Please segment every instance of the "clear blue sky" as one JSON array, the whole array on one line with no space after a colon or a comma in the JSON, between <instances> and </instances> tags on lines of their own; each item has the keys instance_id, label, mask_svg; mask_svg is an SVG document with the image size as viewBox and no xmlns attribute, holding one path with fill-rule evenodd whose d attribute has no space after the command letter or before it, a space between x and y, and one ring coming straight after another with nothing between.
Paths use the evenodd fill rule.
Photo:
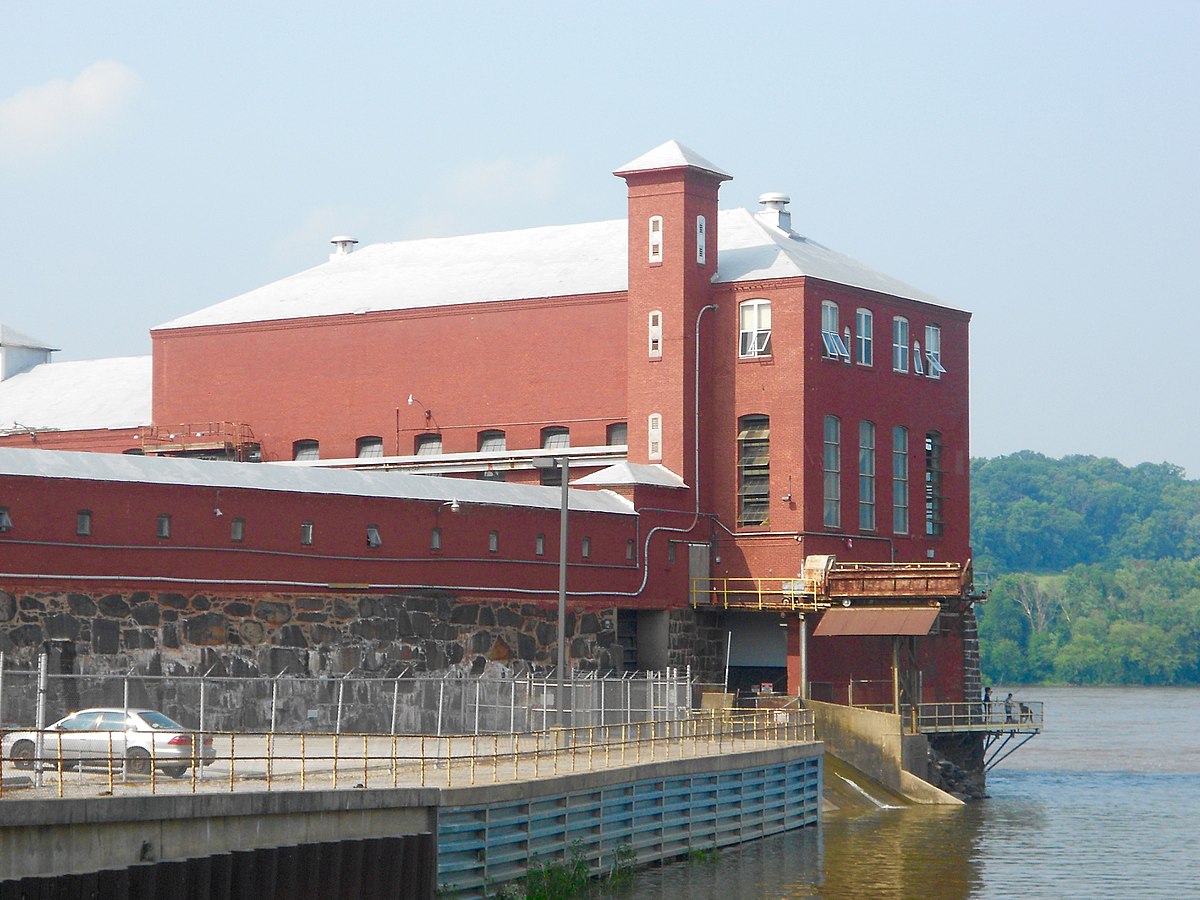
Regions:
<instances>
[{"instance_id":1,"label":"clear blue sky","mask_svg":"<svg viewBox=\"0 0 1200 900\"><path fill-rule=\"evenodd\" d=\"M1114 456L1126 463L1173 461L1200 478L1199 354L1200 308L1195 283L1200 246L1200 2L808 3L327 3L219 3L185 4L155 2L6 4L0 33L0 322L61 347L60 360L149 353L149 328L325 260L331 235L350 232L363 243L623 217L624 185L610 171L666 139L678 139L735 176L722 190L722 205L755 208L758 193L790 192L795 230L972 312L973 455L996 455L1021 449Z\"/></svg>"}]
</instances>

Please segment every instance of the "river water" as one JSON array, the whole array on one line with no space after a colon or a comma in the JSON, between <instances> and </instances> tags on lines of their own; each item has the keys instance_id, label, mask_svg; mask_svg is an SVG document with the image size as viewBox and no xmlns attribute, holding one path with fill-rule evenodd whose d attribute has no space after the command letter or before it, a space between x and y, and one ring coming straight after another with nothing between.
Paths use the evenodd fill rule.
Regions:
<instances>
[{"instance_id":1,"label":"river water","mask_svg":"<svg viewBox=\"0 0 1200 900\"><path fill-rule=\"evenodd\" d=\"M1050 897L1083 898L1200 897L1200 688L1015 688L1018 699L1046 701L1046 729L988 774L989 799L962 807L881 809L851 818L827 817L822 825L722 850L716 859L679 862L639 873L623 896L683 900L815 897L826 898L941 898ZM997 687L993 693L1002 697L1010 688Z\"/></svg>"}]
</instances>

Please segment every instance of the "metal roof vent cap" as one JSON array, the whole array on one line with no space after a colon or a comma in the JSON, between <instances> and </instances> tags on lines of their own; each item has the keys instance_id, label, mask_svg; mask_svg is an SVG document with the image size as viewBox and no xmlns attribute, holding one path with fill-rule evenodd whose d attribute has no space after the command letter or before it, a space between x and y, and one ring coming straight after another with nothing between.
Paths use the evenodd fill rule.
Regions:
<instances>
[{"instance_id":1,"label":"metal roof vent cap","mask_svg":"<svg viewBox=\"0 0 1200 900\"><path fill-rule=\"evenodd\" d=\"M339 235L331 238L330 243L334 244L334 250L330 255L331 260L346 256L353 252L354 246L358 241L352 237L344 235Z\"/></svg>"},{"instance_id":2,"label":"metal roof vent cap","mask_svg":"<svg viewBox=\"0 0 1200 900\"><path fill-rule=\"evenodd\" d=\"M787 233L791 234L791 214L786 208L791 198L787 194L779 192L768 192L760 195L758 202L765 207L758 214L760 219Z\"/></svg>"}]
</instances>

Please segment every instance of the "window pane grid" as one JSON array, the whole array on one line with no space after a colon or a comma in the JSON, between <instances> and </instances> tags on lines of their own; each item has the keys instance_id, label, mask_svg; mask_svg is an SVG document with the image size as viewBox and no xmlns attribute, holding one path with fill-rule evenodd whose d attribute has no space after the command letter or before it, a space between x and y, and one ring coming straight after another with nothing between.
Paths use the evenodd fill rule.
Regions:
<instances>
[{"instance_id":1,"label":"window pane grid","mask_svg":"<svg viewBox=\"0 0 1200 900\"><path fill-rule=\"evenodd\" d=\"M738 495L739 501L738 526L767 525L769 516L769 418L764 416L746 416L740 422L738 441Z\"/></svg>"}]
</instances>

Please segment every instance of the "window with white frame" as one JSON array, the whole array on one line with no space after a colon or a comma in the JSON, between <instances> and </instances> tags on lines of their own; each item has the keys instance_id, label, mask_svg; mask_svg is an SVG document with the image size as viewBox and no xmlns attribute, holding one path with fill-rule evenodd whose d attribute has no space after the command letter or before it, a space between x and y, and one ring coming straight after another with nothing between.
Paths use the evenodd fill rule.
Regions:
<instances>
[{"instance_id":1,"label":"window with white frame","mask_svg":"<svg viewBox=\"0 0 1200 900\"><path fill-rule=\"evenodd\" d=\"M663 455L662 448L662 416L658 413L651 413L648 418L648 456L649 460L654 461L661 460Z\"/></svg>"},{"instance_id":2,"label":"window with white frame","mask_svg":"<svg viewBox=\"0 0 1200 900\"><path fill-rule=\"evenodd\" d=\"M739 355L744 358L771 355L771 301L763 299L746 300L739 306L740 334Z\"/></svg>"},{"instance_id":3,"label":"window with white frame","mask_svg":"<svg viewBox=\"0 0 1200 900\"><path fill-rule=\"evenodd\" d=\"M876 527L876 480L876 431L874 423L865 420L860 422L859 435L859 495L858 499L859 521L859 529L865 531L874 531Z\"/></svg>"},{"instance_id":4,"label":"window with white frame","mask_svg":"<svg viewBox=\"0 0 1200 900\"><path fill-rule=\"evenodd\" d=\"M823 432L823 525L828 528L841 528L841 470L840 449L841 445L840 418L828 414L824 417Z\"/></svg>"},{"instance_id":5,"label":"window with white frame","mask_svg":"<svg viewBox=\"0 0 1200 900\"><path fill-rule=\"evenodd\" d=\"M856 339L857 361L860 365L873 366L873 314L870 309L860 308L856 310Z\"/></svg>"},{"instance_id":6,"label":"window with white frame","mask_svg":"<svg viewBox=\"0 0 1200 900\"><path fill-rule=\"evenodd\" d=\"M938 325L926 325L925 330L925 353L928 364L928 377L937 379L947 372L941 361L941 331Z\"/></svg>"},{"instance_id":7,"label":"window with white frame","mask_svg":"<svg viewBox=\"0 0 1200 900\"><path fill-rule=\"evenodd\" d=\"M89 510L78 510L77 516L76 534L80 536L90 536L92 533L92 512Z\"/></svg>"},{"instance_id":8,"label":"window with white frame","mask_svg":"<svg viewBox=\"0 0 1200 900\"><path fill-rule=\"evenodd\" d=\"M769 516L770 421L768 416L758 415L743 416L739 421L738 448L738 526L752 526L767 525Z\"/></svg>"},{"instance_id":9,"label":"window with white frame","mask_svg":"<svg viewBox=\"0 0 1200 900\"><path fill-rule=\"evenodd\" d=\"M923 358L921 352L921 346L919 341L913 341L913 350L912 361L914 374L920 375L924 375L924 367Z\"/></svg>"},{"instance_id":10,"label":"window with white frame","mask_svg":"<svg viewBox=\"0 0 1200 900\"><path fill-rule=\"evenodd\" d=\"M926 432L925 443L926 465L925 477L926 485L926 536L936 536L943 535L943 447L941 434L936 431Z\"/></svg>"},{"instance_id":11,"label":"window with white frame","mask_svg":"<svg viewBox=\"0 0 1200 900\"><path fill-rule=\"evenodd\" d=\"M506 450L506 433L502 430L485 430L478 433L477 438L479 452L502 452Z\"/></svg>"},{"instance_id":12,"label":"window with white frame","mask_svg":"<svg viewBox=\"0 0 1200 900\"><path fill-rule=\"evenodd\" d=\"M663 259L663 218L659 216L651 216L648 223L648 261L653 264L661 263Z\"/></svg>"},{"instance_id":13,"label":"window with white frame","mask_svg":"<svg viewBox=\"0 0 1200 900\"><path fill-rule=\"evenodd\" d=\"M570 435L569 428L557 426L542 429L542 449L564 449L570 447Z\"/></svg>"},{"instance_id":14,"label":"window with white frame","mask_svg":"<svg viewBox=\"0 0 1200 900\"><path fill-rule=\"evenodd\" d=\"M356 457L361 459L364 458L376 458L383 457L384 453L383 439L379 436L362 436L357 439L356 444Z\"/></svg>"},{"instance_id":15,"label":"window with white frame","mask_svg":"<svg viewBox=\"0 0 1200 900\"><path fill-rule=\"evenodd\" d=\"M416 455L438 455L442 453L442 436L437 433L427 433L416 436L415 451Z\"/></svg>"},{"instance_id":16,"label":"window with white frame","mask_svg":"<svg viewBox=\"0 0 1200 900\"><path fill-rule=\"evenodd\" d=\"M697 216L696 221L696 262L701 265L705 263L706 241L706 225L704 216Z\"/></svg>"},{"instance_id":17,"label":"window with white frame","mask_svg":"<svg viewBox=\"0 0 1200 900\"><path fill-rule=\"evenodd\" d=\"M892 464L893 530L894 534L907 534L909 530L909 466L908 455L909 447L908 428L896 425L893 429Z\"/></svg>"},{"instance_id":18,"label":"window with white frame","mask_svg":"<svg viewBox=\"0 0 1200 900\"><path fill-rule=\"evenodd\" d=\"M381 546L382 542L380 530L378 526L370 523L367 527L367 546L370 548L377 548Z\"/></svg>"},{"instance_id":19,"label":"window with white frame","mask_svg":"<svg viewBox=\"0 0 1200 900\"><path fill-rule=\"evenodd\" d=\"M822 353L825 358L834 359L842 359L849 361L850 357L849 350L839 328L839 307L834 301L823 301L821 310L822 314L821 334L822 338Z\"/></svg>"},{"instance_id":20,"label":"window with white frame","mask_svg":"<svg viewBox=\"0 0 1200 900\"><path fill-rule=\"evenodd\" d=\"M310 461L320 459L319 446L319 441L312 439L304 439L293 442L293 459L297 461Z\"/></svg>"},{"instance_id":21,"label":"window with white frame","mask_svg":"<svg viewBox=\"0 0 1200 900\"><path fill-rule=\"evenodd\" d=\"M314 526L313 521L303 521L300 530L301 540L301 544L307 546L313 544Z\"/></svg>"},{"instance_id":22,"label":"window with white frame","mask_svg":"<svg viewBox=\"0 0 1200 900\"><path fill-rule=\"evenodd\" d=\"M648 358L653 359L658 359L662 357L662 314L660 310L653 310L648 315Z\"/></svg>"},{"instance_id":23,"label":"window with white frame","mask_svg":"<svg viewBox=\"0 0 1200 900\"><path fill-rule=\"evenodd\" d=\"M893 371L903 373L908 371L909 365L908 361L909 347L909 321L903 317L894 317L893 322Z\"/></svg>"}]
</instances>

